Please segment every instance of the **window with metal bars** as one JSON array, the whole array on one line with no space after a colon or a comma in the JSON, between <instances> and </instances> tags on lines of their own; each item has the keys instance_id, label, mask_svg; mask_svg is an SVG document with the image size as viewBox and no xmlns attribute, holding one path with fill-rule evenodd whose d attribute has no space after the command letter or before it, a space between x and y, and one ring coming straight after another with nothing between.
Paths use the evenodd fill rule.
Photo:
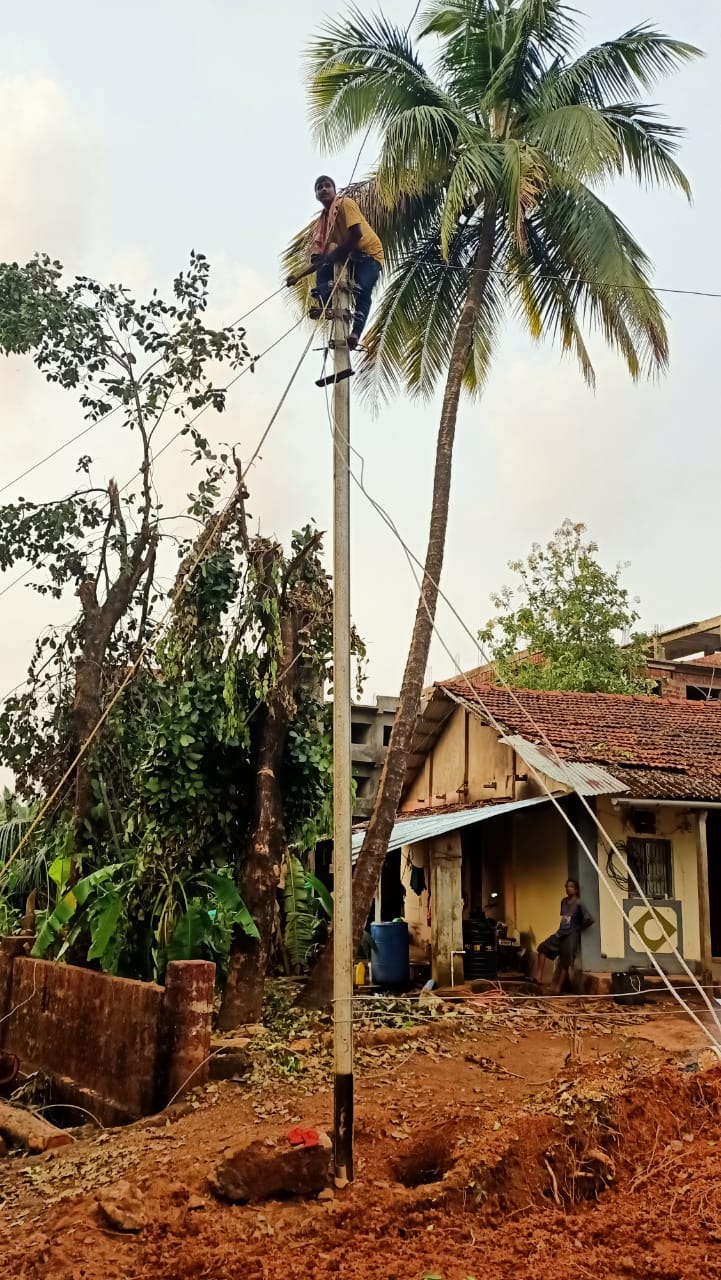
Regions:
<instances>
[{"instance_id":1,"label":"window with metal bars","mask_svg":"<svg viewBox=\"0 0 721 1280\"><path fill-rule=\"evenodd\" d=\"M670 899L673 895L672 870L672 841L664 839L631 837L626 840L626 858L629 866L635 875L646 897L653 899ZM636 896L637 891L635 885L629 878L628 892L630 897Z\"/></svg>"}]
</instances>

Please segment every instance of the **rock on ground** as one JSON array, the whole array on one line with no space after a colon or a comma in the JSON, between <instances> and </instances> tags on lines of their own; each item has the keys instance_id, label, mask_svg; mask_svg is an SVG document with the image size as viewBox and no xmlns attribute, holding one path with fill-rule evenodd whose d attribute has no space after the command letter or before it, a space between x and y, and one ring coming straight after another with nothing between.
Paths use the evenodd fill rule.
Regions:
<instances>
[{"instance_id":1,"label":"rock on ground","mask_svg":"<svg viewBox=\"0 0 721 1280\"><path fill-rule=\"evenodd\" d=\"M136 1186L124 1180L120 1180L114 1184L101 1190L97 1197L100 1214L112 1228L120 1232L139 1233L147 1223L147 1217L144 1207L142 1195Z\"/></svg>"}]
</instances>

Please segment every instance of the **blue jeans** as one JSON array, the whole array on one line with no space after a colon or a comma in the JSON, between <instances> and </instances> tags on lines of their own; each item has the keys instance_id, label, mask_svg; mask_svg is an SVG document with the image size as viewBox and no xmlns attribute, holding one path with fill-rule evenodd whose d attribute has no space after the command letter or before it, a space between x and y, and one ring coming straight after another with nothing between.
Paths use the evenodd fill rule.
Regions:
<instances>
[{"instance_id":1,"label":"blue jeans","mask_svg":"<svg viewBox=\"0 0 721 1280\"><path fill-rule=\"evenodd\" d=\"M355 296L355 311L352 332L358 339L364 330L370 312L373 292L382 268L380 263L365 253L359 252L350 257L353 279L353 289ZM323 264L318 267L316 278L316 292L323 303L327 302L333 288L334 268L333 264Z\"/></svg>"}]
</instances>

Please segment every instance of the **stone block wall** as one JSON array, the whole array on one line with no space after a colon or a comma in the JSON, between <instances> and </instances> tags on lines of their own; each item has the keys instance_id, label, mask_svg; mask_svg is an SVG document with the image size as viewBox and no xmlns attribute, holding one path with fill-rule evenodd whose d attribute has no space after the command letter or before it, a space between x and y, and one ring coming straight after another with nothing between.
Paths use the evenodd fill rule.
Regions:
<instances>
[{"instance_id":1,"label":"stone block wall","mask_svg":"<svg viewBox=\"0 0 721 1280\"><path fill-rule=\"evenodd\" d=\"M30 958L23 951L23 939L7 938L0 945L0 1048L18 1056L23 1076L40 1070L53 1080L53 1098L68 1104L85 1107L105 1125L124 1123L162 1109L186 1084L190 1088L207 1081L216 966L206 962L174 962L168 965L166 987L115 977L83 968Z\"/></svg>"}]
</instances>

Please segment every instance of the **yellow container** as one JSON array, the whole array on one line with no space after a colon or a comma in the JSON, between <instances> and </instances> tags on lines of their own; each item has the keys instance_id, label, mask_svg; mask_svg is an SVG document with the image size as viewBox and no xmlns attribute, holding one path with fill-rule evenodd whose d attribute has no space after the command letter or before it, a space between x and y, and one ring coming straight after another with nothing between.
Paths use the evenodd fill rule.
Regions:
<instances>
[{"instance_id":1,"label":"yellow container","mask_svg":"<svg viewBox=\"0 0 721 1280\"><path fill-rule=\"evenodd\" d=\"M364 985L366 980L366 967L364 961L360 961L356 964L354 978L356 986Z\"/></svg>"}]
</instances>

